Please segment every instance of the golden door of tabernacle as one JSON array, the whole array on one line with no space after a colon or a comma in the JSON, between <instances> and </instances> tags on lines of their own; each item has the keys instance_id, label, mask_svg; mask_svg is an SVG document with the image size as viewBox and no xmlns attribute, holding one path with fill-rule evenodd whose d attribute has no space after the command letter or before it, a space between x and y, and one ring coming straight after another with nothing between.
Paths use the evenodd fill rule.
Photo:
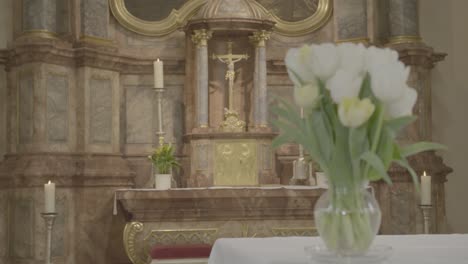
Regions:
<instances>
[{"instance_id":1,"label":"golden door of tabernacle","mask_svg":"<svg viewBox=\"0 0 468 264\"><path fill-rule=\"evenodd\" d=\"M255 140L246 140L242 139L238 140L233 139L231 140L216 140L214 145L215 149L214 154L214 186L254 186L258 185L257 152L257 144Z\"/></svg>"}]
</instances>

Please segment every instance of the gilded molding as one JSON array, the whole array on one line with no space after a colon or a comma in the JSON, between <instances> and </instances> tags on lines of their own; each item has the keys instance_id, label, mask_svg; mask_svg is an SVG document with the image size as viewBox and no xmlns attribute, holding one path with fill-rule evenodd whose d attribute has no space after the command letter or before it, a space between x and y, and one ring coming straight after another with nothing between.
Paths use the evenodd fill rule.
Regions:
<instances>
[{"instance_id":1,"label":"gilded molding","mask_svg":"<svg viewBox=\"0 0 468 264\"><path fill-rule=\"evenodd\" d=\"M198 48L199 47L207 46L207 42L212 36L212 31L210 31L205 29L202 29L198 30L194 30L194 32L192 35L192 40Z\"/></svg>"},{"instance_id":2,"label":"gilded molding","mask_svg":"<svg viewBox=\"0 0 468 264\"><path fill-rule=\"evenodd\" d=\"M152 36L162 36L171 33L185 25L207 1L208 0L193 0L189 1L178 10L173 10L168 17L159 21L146 21L133 16L126 8L123 0L109 0L109 5L114 16L121 25L129 30L143 35ZM299 36L307 34L320 28L326 24L331 17L333 11L332 0L319 0L316 12L311 16L300 21L292 22L283 20L268 10L263 6L259 5L272 20L276 23L274 28L279 34L289 36Z\"/></svg>"},{"instance_id":3,"label":"gilded molding","mask_svg":"<svg viewBox=\"0 0 468 264\"><path fill-rule=\"evenodd\" d=\"M133 264L147 264L148 260L139 255L138 252L137 248L138 248L136 240L138 234L142 232L144 227L143 223L137 222L131 222L127 223L124 229L123 236L124 247L127 255L130 259Z\"/></svg>"},{"instance_id":4,"label":"gilded molding","mask_svg":"<svg viewBox=\"0 0 468 264\"><path fill-rule=\"evenodd\" d=\"M81 37L80 35L80 41L97 45L108 46L114 46L112 40L93 36L86 35L82 35Z\"/></svg>"},{"instance_id":5,"label":"gilded molding","mask_svg":"<svg viewBox=\"0 0 468 264\"><path fill-rule=\"evenodd\" d=\"M58 39L58 35L54 32L49 31L44 29L36 29L34 30L29 30L23 31L21 35L20 35L15 39L18 39L30 37L47 38L50 39Z\"/></svg>"},{"instance_id":6,"label":"gilded molding","mask_svg":"<svg viewBox=\"0 0 468 264\"><path fill-rule=\"evenodd\" d=\"M295 236L316 236L317 234L317 229L314 227L299 227L297 228L272 228L271 230L273 235L276 236L282 237Z\"/></svg>"},{"instance_id":7,"label":"gilded molding","mask_svg":"<svg viewBox=\"0 0 468 264\"><path fill-rule=\"evenodd\" d=\"M199 9L208 0L193 0L189 1L178 10L173 10L165 19L158 21L145 21L134 16L126 9L124 0L109 0L109 6L114 16L120 24L129 30L139 34L150 36L161 36L166 35L184 26L188 19L196 13Z\"/></svg>"},{"instance_id":8,"label":"gilded molding","mask_svg":"<svg viewBox=\"0 0 468 264\"><path fill-rule=\"evenodd\" d=\"M388 44L394 44L411 43L422 43L422 38L419 36L411 36L407 35L409 36L396 36L389 38Z\"/></svg>"},{"instance_id":9,"label":"gilded molding","mask_svg":"<svg viewBox=\"0 0 468 264\"><path fill-rule=\"evenodd\" d=\"M219 230L218 228L207 228L203 229L175 229L153 230L143 239L146 248L150 248L152 246L156 244L162 245L183 244L213 244L217 238Z\"/></svg>"},{"instance_id":10,"label":"gilded molding","mask_svg":"<svg viewBox=\"0 0 468 264\"><path fill-rule=\"evenodd\" d=\"M265 47L266 43L266 41L270 38L271 34L271 32L265 30L261 30L261 31L254 32L252 36L249 36L250 41L257 47Z\"/></svg>"},{"instance_id":11,"label":"gilded molding","mask_svg":"<svg viewBox=\"0 0 468 264\"><path fill-rule=\"evenodd\" d=\"M300 21L295 22L291 22L283 20L277 16L271 13L270 14L276 23L274 28L279 34L289 36L299 36L307 34L317 30L326 24L331 17L333 12L333 7L332 0L319 0L318 6L316 12L311 16L307 18Z\"/></svg>"},{"instance_id":12,"label":"gilded molding","mask_svg":"<svg viewBox=\"0 0 468 264\"><path fill-rule=\"evenodd\" d=\"M335 41L335 43L361 43L365 45L368 45L370 41L369 42L369 38L365 37L362 37L358 38L342 39Z\"/></svg>"}]
</instances>

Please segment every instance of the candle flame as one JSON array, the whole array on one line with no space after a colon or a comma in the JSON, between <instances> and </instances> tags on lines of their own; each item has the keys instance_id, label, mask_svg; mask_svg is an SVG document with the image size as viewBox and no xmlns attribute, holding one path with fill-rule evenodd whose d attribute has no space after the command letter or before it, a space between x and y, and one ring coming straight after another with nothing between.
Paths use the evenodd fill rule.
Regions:
<instances>
[{"instance_id":1,"label":"candle flame","mask_svg":"<svg viewBox=\"0 0 468 264\"><path fill-rule=\"evenodd\" d=\"M424 171L423 174L423 176L427 176L426 173L426 171Z\"/></svg>"},{"instance_id":2,"label":"candle flame","mask_svg":"<svg viewBox=\"0 0 468 264\"><path fill-rule=\"evenodd\" d=\"M46 184L50 184L50 180L49 183Z\"/></svg>"},{"instance_id":3,"label":"candle flame","mask_svg":"<svg viewBox=\"0 0 468 264\"><path fill-rule=\"evenodd\" d=\"M157 57L157 61L160 61L159 57L158 59Z\"/></svg>"}]
</instances>

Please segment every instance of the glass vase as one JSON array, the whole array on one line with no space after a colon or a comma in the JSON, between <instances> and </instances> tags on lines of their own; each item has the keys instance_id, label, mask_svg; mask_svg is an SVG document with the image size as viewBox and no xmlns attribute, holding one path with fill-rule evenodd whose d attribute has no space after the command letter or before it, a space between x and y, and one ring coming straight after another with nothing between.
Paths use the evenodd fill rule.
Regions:
<instances>
[{"instance_id":1,"label":"glass vase","mask_svg":"<svg viewBox=\"0 0 468 264\"><path fill-rule=\"evenodd\" d=\"M381 221L381 212L378 204L373 194L363 187L338 187L330 186L328 190L322 194L315 205L314 212L315 221L319 235L324 242L329 251L340 256L353 256L365 254L371 245L379 229Z\"/></svg>"}]
</instances>

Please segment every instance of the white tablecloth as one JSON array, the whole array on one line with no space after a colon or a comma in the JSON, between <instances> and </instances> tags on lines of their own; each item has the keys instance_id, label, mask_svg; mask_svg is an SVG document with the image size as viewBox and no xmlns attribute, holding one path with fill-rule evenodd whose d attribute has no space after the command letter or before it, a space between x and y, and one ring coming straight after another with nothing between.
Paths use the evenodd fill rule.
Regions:
<instances>
[{"instance_id":1,"label":"white tablecloth","mask_svg":"<svg viewBox=\"0 0 468 264\"><path fill-rule=\"evenodd\" d=\"M304 249L306 247L322 244L319 237L274 237L270 238L226 238L218 239L215 243L210 256L208 264L306 264L307 260ZM378 236L374 242L377 245L390 245L393 249L393 253L386 263L391 264L468 264L468 234L464 235L452 234L454 235L406 235Z\"/></svg>"}]
</instances>

